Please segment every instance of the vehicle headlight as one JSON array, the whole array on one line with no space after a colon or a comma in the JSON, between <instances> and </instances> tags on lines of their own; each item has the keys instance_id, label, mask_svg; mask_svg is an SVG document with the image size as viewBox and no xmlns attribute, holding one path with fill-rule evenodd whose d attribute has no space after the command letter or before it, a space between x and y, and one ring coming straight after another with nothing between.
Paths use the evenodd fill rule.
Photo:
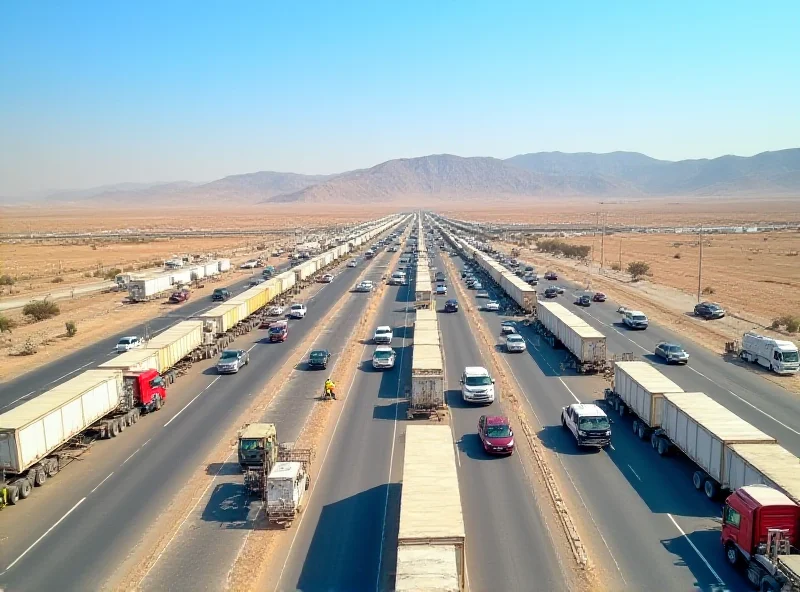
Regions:
<instances>
[{"instance_id":1,"label":"vehicle headlight","mask_svg":"<svg viewBox=\"0 0 800 592\"><path fill-rule=\"evenodd\" d=\"M608 430L605 432L605 436L609 436L609 437L611 436L611 432L612 431Z\"/></svg>"},{"instance_id":2,"label":"vehicle headlight","mask_svg":"<svg viewBox=\"0 0 800 592\"><path fill-rule=\"evenodd\" d=\"M578 430L578 435L581 436L586 436L587 434L586 432L582 430Z\"/></svg>"},{"instance_id":3,"label":"vehicle headlight","mask_svg":"<svg viewBox=\"0 0 800 592\"><path fill-rule=\"evenodd\" d=\"M512 441L511 439L507 445L509 447L513 447L514 445L514 441L512 438Z\"/></svg>"}]
</instances>

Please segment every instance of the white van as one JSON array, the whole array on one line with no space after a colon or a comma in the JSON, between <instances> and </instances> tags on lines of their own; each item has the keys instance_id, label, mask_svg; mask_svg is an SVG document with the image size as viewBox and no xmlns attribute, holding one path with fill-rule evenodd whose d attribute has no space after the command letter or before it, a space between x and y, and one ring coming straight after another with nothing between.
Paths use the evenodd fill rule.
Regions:
<instances>
[{"instance_id":1,"label":"white van","mask_svg":"<svg viewBox=\"0 0 800 592\"><path fill-rule=\"evenodd\" d=\"M745 361L757 363L762 366L770 369L777 374L792 374L797 373L800 366L797 347L793 342L775 339L750 332L743 334L741 357Z\"/></svg>"},{"instance_id":2,"label":"white van","mask_svg":"<svg viewBox=\"0 0 800 592\"><path fill-rule=\"evenodd\" d=\"M463 400L467 402L490 404L494 402L495 398L494 380L486 369L482 367L466 367L460 380Z\"/></svg>"}]
</instances>

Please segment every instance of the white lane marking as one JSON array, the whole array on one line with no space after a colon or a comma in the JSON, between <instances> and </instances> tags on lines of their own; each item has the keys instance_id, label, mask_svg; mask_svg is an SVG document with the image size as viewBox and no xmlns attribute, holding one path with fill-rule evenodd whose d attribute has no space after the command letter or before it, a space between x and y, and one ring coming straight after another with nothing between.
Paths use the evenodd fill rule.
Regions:
<instances>
[{"instance_id":1,"label":"white lane marking","mask_svg":"<svg viewBox=\"0 0 800 592\"><path fill-rule=\"evenodd\" d=\"M406 292L406 310L404 314L404 335L402 341L402 346L400 364L395 399L395 411L393 423L393 434L390 458L390 463L386 487L386 491L379 552L379 560L376 579L376 590L381 590L380 585L387 517L388 511L389 495L395 450L395 444L397 435L398 415L400 390L402 382L402 375L407 333L409 309L408 311L409 295L408 289Z\"/></svg>"},{"instance_id":2,"label":"white lane marking","mask_svg":"<svg viewBox=\"0 0 800 592\"><path fill-rule=\"evenodd\" d=\"M145 446L150 442L152 438L149 439L143 443L141 447L143 448Z\"/></svg>"},{"instance_id":3,"label":"white lane marking","mask_svg":"<svg viewBox=\"0 0 800 592\"><path fill-rule=\"evenodd\" d=\"M18 401L22 400L35 393L37 391L32 391L20 397L19 397L3 407L0 410L5 409L9 407Z\"/></svg>"},{"instance_id":4,"label":"white lane marking","mask_svg":"<svg viewBox=\"0 0 800 592\"><path fill-rule=\"evenodd\" d=\"M612 328L613 330L621 336L630 342L638 347L643 351L649 353L650 353L650 350L642 346L621 332L617 329L613 327Z\"/></svg>"},{"instance_id":5,"label":"white lane marking","mask_svg":"<svg viewBox=\"0 0 800 592\"><path fill-rule=\"evenodd\" d=\"M8 566L4 572L0 573L1 576L6 573L40 542L46 536L53 530L87 499L83 497L65 514L54 524L33 543L18 557Z\"/></svg>"},{"instance_id":6,"label":"white lane marking","mask_svg":"<svg viewBox=\"0 0 800 592\"><path fill-rule=\"evenodd\" d=\"M249 353L256 345L257 344L253 344L251 347L246 350Z\"/></svg>"},{"instance_id":7,"label":"white lane marking","mask_svg":"<svg viewBox=\"0 0 800 592\"><path fill-rule=\"evenodd\" d=\"M143 576L142 577L137 587L141 587L143 582L159 561L182 528L185 523L201 501L205 499L205 495L211 486L215 483L216 479L228 461L235 451L234 448L220 465L212 480L208 484L192 507L187 513L177 529L174 532L172 536Z\"/></svg>"},{"instance_id":8,"label":"white lane marking","mask_svg":"<svg viewBox=\"0 0 800 592\"><path fill-rule=\"evenodd\" d=\"M141 446L140 448L136 450L123 461L122 465L126 464L127 462L141 450Z\"/></svg>"},{"instance_id":9,"label":"white lane marking","mask_svg":"<svg viewBox=\"0 0 800 592\"><path fill-rule=\"evenodd\" d=\"M560 376L559 375L558 379L567 390L570 393L577 403L581 403L580 399L575 395Z\"/></svg>"},{"instance_id":10,"label":"white lane marking","mask_svg":"<svg viewBox=\"0 0 800 592\"><path fill-rule=\"evenodd\" d=\"M636 478L641 482L642 480L630 464L627 465Z\"/></svg>"},{"instance_id":11,"label":"white lane marking","mask_svg":"<svg viewBox=\"0 0 800 592\"><path fill-rule=\"evenodd\" d=\"M671 514L667 513L667 515L675 526L692 548L721 586L725 586L724 582L712 567L708 561L688 537L681 527L680 527Z\"/></svg>"},{"instance_id":12,"label":"white lane marking","mask_svg":"<svg viewBox=\"0 0 800 592\"><path fill-rule=\"evenodd\" d=\"M113 471L97 485L92 489L90 493L94 493L101 486L115 473Z\"/></svg>"},{"instance_id":13,"label":"white lane marking","mask_svg":"<svg viewBox=\"0 0 800 592\"><path fill-rule=\"evenodd\" d=\"M781 426L799 436L800 432L791 427L769 414L759 408L736 393L722 386L702 373L692 367L687 366L688 369L701 376L713 384L732 395L736 398Z\"/></svg>"},{"instance_id":14,"label":"white lane marking","mask_svg":"<svg viewBox=\"0 0 800 592\"><path fill-rule=\"evenodd\" d=\"M65 374L64 375L49 382L45 385L49 385L69 376L90 365L95 361L93 360L92 360L87 363Z\"/></svg>"},{"instance_id":15,"label":"white lane marking","mask_svg":"<svg viewBox=\"0 0 800 592\"><path fill-rule=\"evenodd\" d=\"M216 381L220 379L220 376L217 376L213 381L192 399L166 423L164 425L165 429L173 421L187 408L201 395L213 385Z\"/></svg>"}]
</instances>

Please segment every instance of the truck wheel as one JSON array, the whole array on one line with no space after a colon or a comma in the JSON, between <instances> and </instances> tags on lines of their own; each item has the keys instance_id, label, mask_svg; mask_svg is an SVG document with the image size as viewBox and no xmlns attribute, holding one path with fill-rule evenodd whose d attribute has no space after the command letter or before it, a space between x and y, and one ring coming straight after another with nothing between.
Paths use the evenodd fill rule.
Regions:
<instances>
[{"instance_id":1,"label":"truck wheel","mask_svg":"<svg viewBox=\"0 0 800 592\"><path fill-rule=\"evenodd\" d=\"M635 419L634 419L632 423L632 430L634 434L637 434L638 432L639 421Z\"/></svg>"},{"instance_id":2,"label":"truck wheel","mask_svg":"<svg viewBox=\"0 0 800 592\"><path fill-rule=\"evenodd\" d=\"M124 431L125 430L127 426L127 422L125 416L118 418L117 422L118 424L118 428L120 433Z\"/></svg>"},{"instance_id":3,"label":"truck wheel","mask_svg":"<svg viewBox=\"0 0 800 592\"><path fill-rule=\"evenodd\" d=\"M707 497L711 500L715 500L719 492L719 488L717 484L711 479L707 479L704 485L704 490Z\"/></svg>"},{"instance_id":4,"label":"truck wheel","mask_svg":"<svg viewBox=\"0 0 800 592\"><path fill-rule=\"evenodd\" d=\"M639 438L643 440L645 439L647 434L647 430L646 426L642 423L640 422L638 427L638 431L637 431Z\"/></svg>"},{"instance_id":5,"label":"truck wheel","mask_svg":"<svg viewBox=\"0 0 800 592\"><path fill-rule=\"evenodd\" d=\"M667 441L662 438L658 438L657 450L658 454L662 456L666 455L669 450L669 445Z\"/></svg>"},{"instance_id":6,"label":"truck wheel","mask_svg":"<svg viewBox=\"0 0 800 592\"><path fill-rule=\"evenodd\" d=\"M116 421L110 421L107 425L107 431L110 439L116 437L119 433L119 429L118 425Z\"/></svg>"},{"instance_id":7,"label":"truck wheel","mask_svg":"<svg viewBox=\"0 0 800 592\"><path fill-rule=\"evenodd\" d=\"M15 482L19 490L19 497L22 499L27 499L31 495L32 491L32 485L28 479L22 479Z\"/></svg>"},{"instance_id":8,"label":"truck wheel","mask_svg":"<svg viewBox=\"0 0 800 592\"><path fill-rule=\"evenodd\" d=\"M704 488L704 486L706 479L705 474L701 471L695 471L692 477L692 481L694 486L696 490L700 490Z\"/></svg>"},{"instance_id":9,"label":"truck wheel","mask_svg":"<svg viewBox=\"0 0 800 592\"><path fill-rule=\"evenodd\" d=\"M622 403L620 403L618 410L620 417L624 417L624 416L626 412L626 406Z\"/></svg>"},{"instance_id":10,"label":"truck wheel","mask_svg":"<svg viewBox=\"0 0 800 592\"><path fill-rule=\"evenodd\" d=\"M134 410L134 411L131 418L132 424L134 424L138 422L140 416L140 412L138 408Z\"/></svg>"},{"instance_id":11,"label":"truck wheel","mask_svg":"<svg viewBox=\"0 0 800 592\"><path fill-rule=\"evenodd\" d=\"M34 485L40 487L44 485L47 479L46 473L43 467L39 466L35 471L34 476Z\"/></svg>"},{"instance_id":12,"label":"truck wheel","mask_svg":"<svg viewBox=\"0 0 800 592\"><path fill-rule=\"evenodd\" d=\"M154 403L154 407L156 411L160 410L162 406L162 401L160 396L156 396L155 399Z\"/></svg>"},{"instance_id":13,"label":"truck wheel","mask_svg":"<svg viewBox=\"0 0 800 592\"><path fill-rule=\"evenodd\" d=\"M652 433L650 438L650 442L653 449L656 449L658 445L658 438L656 434Z\"/></svg>"},{"instance_id":14,"label":"truck wheel","mask_svg":"<svg viewBox=\"0 0 800 592\"><path fill-rule=\"evenodd\" d=\"M728 542L725 546L725 550L726 558L729 564L734 567L738 564L739 560L739 553L736 547L732 542Z\"/></svg>"},{"instance_id":15,"label":"truck wheel","mask_svg":"<svg viewBox=\"0 0 800 592\"><path fill-rule=\"evenodd\" d=\"M10 505L14 505L20 500L19 488L13 485L7 486L7 500Z\"/></svg>"},{"instance_id":16,"label":"truck wheel","mask_svg":"<svg viewBox=\"0 0 800 592\"><path fill-rule=\"evenodd\" d=\"M58 458L50 458L45 461L45 468L48 477L54 477L58 472L60 468Z\"/></svg>"}]
</instances>

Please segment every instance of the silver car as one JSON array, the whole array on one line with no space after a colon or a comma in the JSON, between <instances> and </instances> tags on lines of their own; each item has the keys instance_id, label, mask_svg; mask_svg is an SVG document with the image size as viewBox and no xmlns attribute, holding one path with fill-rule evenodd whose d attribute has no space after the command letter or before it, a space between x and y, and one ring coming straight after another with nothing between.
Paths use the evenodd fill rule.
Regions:
<instances>
[{"instance_id":1,"label":"silver car","mask_svg":"<svg viewBox=\"0 0 800 592\"><path fill-rule=\"evenodd\" d=\"M514 352L524 352L526 349L526 343L524 337L518 334L509 334L506 340L506 349L509 353Z\"/></svg>"},{"instance_id":2,"label":"silver car","mask_svg":"<svg viewBox=\"0 0 800 592\"><path fill-rule=\"evenodd\" d=\"M216 368L219 374L237 373L241 368L249 363L249 353L244 350L224 350L222 353L220 358L217 363Z\"/></svg>"},{"instance_id":3,"label":"silver car","mask_svg":"<svg viewBox=\"0 0 800 592\"><path fill-rule=\"evenodd\" d=\"M655 346L655 354L663 358L668 363L687 364L690 356L683 348L681 345L672 343L660 342Z\"/></svg>"}]
</instances>

